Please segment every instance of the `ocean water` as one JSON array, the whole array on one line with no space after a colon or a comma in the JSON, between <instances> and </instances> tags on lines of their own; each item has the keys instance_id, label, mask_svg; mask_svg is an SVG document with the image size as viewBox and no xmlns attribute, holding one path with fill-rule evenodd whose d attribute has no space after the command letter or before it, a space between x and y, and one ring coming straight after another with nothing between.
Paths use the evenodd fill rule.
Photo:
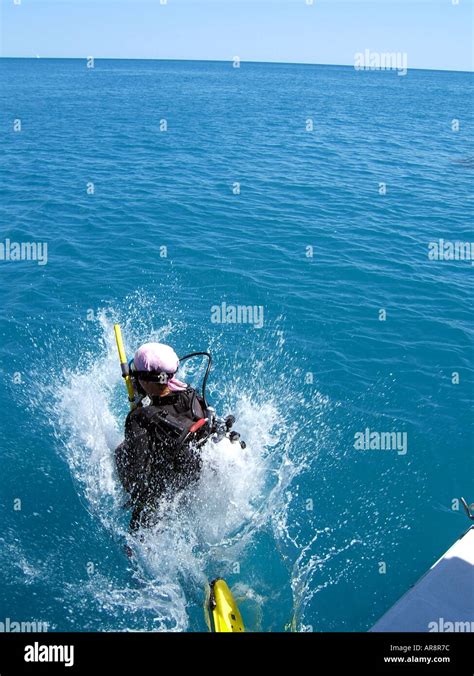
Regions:
<instances>
[{"instance_id":1,"label":"ocean water","mask_svg":"<svg viewBox=\"0 0 474 676\"><path fill-rule=\"evenodd\" d=\"M1 468L0 501L0 619L46 621L52 630L206 630L202 609L205 579L224 576L237 596L249 631L366 631L469 525L454 501L462 496L474 502L472 402L473 389L472 265L470 260L429 260L428 247L432 241L472 241L473 77L467 73L411 71L404 78L393 72L359 72L342 67L195 62L97 61L91 70L83 60L0 60L1 192L1 242L47 242L48 262L0 261ZM201 481L165 511L161 526L136 544L136 561L130 562L122 552L128 519L113 466L113 449L120 440L127 404L113 341L113 321L121 321L129 355L143 341L156 338L171 343L179 354L210 348L214 362L208 396L220 413L234 412L247 449L212 445L205 449ZM407 451L354 449L355 433L366 430L406 433ZM257 306L264 324L213 322L213 306ZM198 366L185 376L196 383L201 372Z\"/></svg>"}]
</instances>

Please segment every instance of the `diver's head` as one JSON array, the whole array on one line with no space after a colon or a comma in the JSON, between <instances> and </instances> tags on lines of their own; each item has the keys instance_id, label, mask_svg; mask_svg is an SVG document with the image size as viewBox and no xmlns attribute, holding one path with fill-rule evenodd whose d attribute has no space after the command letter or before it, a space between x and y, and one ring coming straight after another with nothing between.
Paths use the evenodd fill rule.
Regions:
<instances>
[{"instance_id":1,"label":"diver's head","mask_svg":"<svg viewBox=\"0 0 474 676\"><path fill-rule=\"evenodd\" d=\"M177 392L185 390L187 385L178 380L174 377L177 371L179 364L179 359L175 352L170 346L159 343L146 343L136 351L133 362L133 373L138 380L140 386L146 393L149 397L163 396L171 392Z\"/></svg>"}]
</instances>

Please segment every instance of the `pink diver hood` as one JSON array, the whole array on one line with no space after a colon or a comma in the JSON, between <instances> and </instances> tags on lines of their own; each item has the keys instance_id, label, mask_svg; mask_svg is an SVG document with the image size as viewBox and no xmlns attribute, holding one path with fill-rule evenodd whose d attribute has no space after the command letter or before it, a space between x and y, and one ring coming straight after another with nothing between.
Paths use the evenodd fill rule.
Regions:
<instances>
[{"instance_id":1,"label":"pink diver hood","mask_svg":"<svg viewBox=\"0 0 474 676\"><path fill-rule=\"evenodd\" d=\"M137 371L160 372L168 374L169 378L166 384L171 391L176 392L184 391L187 387L187 384L180 381L174 377L179 365L179 360L177 355L171 347L165 344L149 342L143 345L136 351L134 358L134 366Z\"/></svg>"}]
</instances>

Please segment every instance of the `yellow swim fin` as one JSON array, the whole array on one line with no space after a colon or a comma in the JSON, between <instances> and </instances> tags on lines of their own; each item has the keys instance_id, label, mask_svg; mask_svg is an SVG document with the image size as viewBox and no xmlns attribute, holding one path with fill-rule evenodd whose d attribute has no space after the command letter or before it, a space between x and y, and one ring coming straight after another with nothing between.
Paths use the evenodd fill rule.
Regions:
<instances>
[{"instance_id":1,"label":"yellow swim fin","mask_svg":"<svg viewBox=\"0 0 474 676\"><path fill-rule=\"evenodd\" d=\"M223 579L217 578L208 585L205 607L206 618L210 632L245 632L244 626L240 612L230 589Z\"/></svg>"}]
</instances>

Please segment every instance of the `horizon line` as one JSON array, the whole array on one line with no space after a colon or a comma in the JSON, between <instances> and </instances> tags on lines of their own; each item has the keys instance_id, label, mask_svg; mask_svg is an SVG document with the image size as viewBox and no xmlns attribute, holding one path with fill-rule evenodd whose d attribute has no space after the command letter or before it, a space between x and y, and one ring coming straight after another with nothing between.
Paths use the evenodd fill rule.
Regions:
<instances>
[{"instance_id":1,"label":"horizon line","mask_svg":"<svg viewBox=\"0 0 474 676\"><path fill-rule=\"evenodd\" d=\"M220 59L191 59L169 58L135 57L105 57L83 56L26 56L8 56L0 55L0 59L49 60L86 60L91 57L96 61L102 60L121 61L162 61L185 62L197 63L201 62L210 63L232 63L233 59L226 60ZM287 65L335 67L354 68L354 64L337 64L321 63L299 62L261 61L246 60L240 59L241 64ZM462 73L470 74L474 73L474 66L472 70L458 70L433 68L408 67L408 71L416 70L420 71ZM371 69L363 69L376 72L383 69Z\"/></svg>"}]
</instances>

